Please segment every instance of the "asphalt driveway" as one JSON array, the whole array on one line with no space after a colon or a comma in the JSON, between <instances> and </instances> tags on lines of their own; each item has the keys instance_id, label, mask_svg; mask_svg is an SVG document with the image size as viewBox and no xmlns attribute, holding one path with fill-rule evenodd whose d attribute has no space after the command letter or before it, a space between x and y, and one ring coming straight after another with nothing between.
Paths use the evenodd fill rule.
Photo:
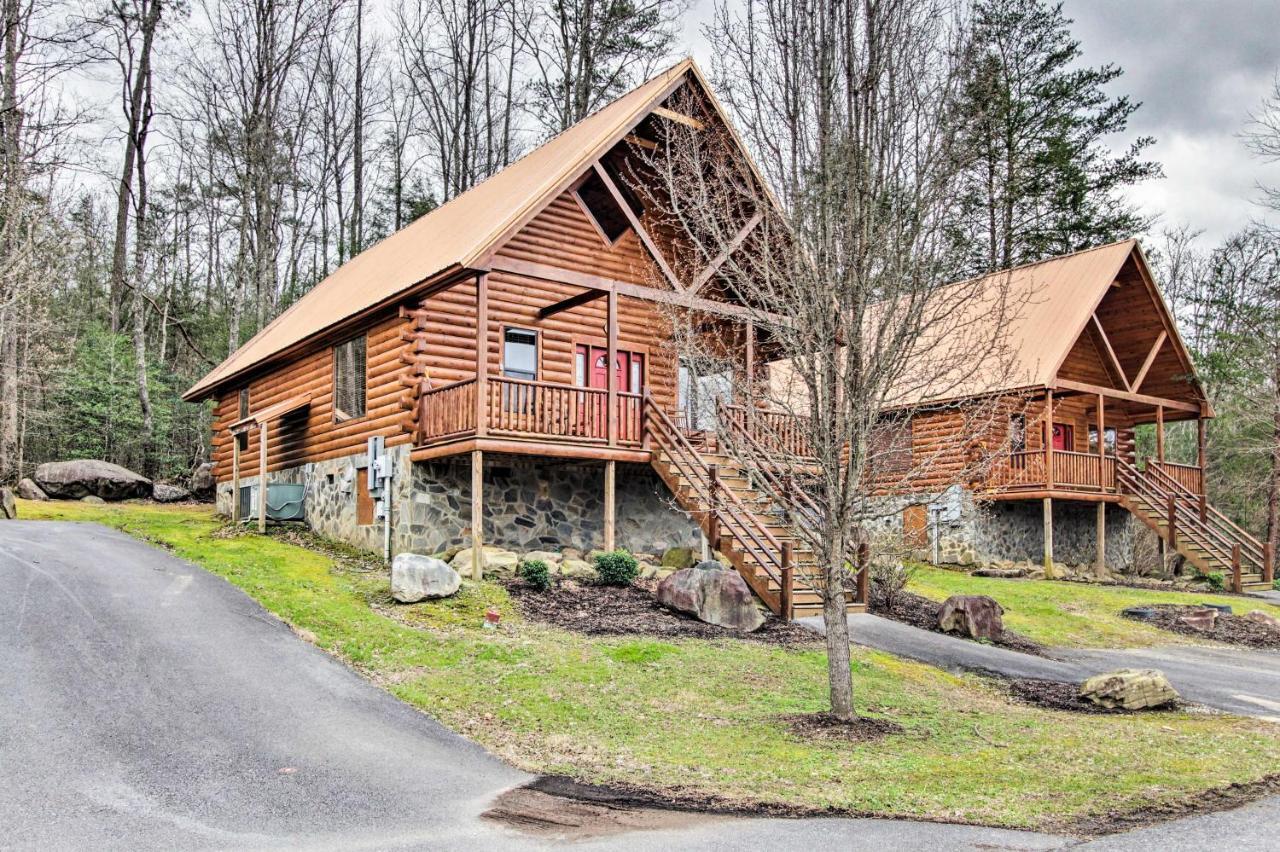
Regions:
<instances>
[{"instance_id":1,"label":"asphalt driveway","mask_svg":"<svg viewBox=\"0 0 1280 852\"><path fill-rule=\"evenodd\" d=\"M549 841L479 818L501 792L532 779L367 682L339 662L295 636L288 627L224 580L116 531L85 523L0 521L0 849L370 848L466 849L544 847ZM1064 838L980 828L875 820L732 819L691 816L651 829L583 840L577 848L642 850L771 848L1056 849Z\"/></svg>"},{"instance_id":2,"label":"asphalt driveway","mask_svg":"<svg viewBox=\"0 0 1280 852\"><path fill-rule=\"evenodd\" d=\"M1052 649L1053 660L920 629L871 614L848 615L851 642L953 671L967 671L1013 678L1035 678L1077 683L1094 674L1120 668L1153 668L1161 670L1186 700L1239 715L1247 715L1280 722L1280 653L1247 649L1175 645L1133 650ZM822 616L801 619L801 623L816 631L822 631Z\"/></svg>"}]
</instances>

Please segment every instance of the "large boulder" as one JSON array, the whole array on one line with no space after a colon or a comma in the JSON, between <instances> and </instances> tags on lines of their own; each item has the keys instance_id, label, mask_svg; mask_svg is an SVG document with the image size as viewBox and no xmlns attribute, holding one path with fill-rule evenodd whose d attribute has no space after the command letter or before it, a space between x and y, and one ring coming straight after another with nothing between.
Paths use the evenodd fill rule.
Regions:
<instances>
[{"instance_id":1,"label":"large boulder","mask_svg":"<svg viewBox=\"0 0 1280 852\"><path fill-rule=\"evenodd\" d=\"M41 501L45 501L49 500L49 496L30 478L22 478L17 485L17 496L26 500Z\"/></svg>"},{"instance_id":2,"label":"large boulder","mask_svg":"<svg viewBox=\"0 0 1280 852\"><path fill-rule=\"evenodd\" d=\"M50 497L72 499L94 496L107 500L119 500L138 497L143 498L151 496L153 486L150 480L119 465L95 459L81 459L58 462L48 462L38 466L33 477L38 486Z\"/></svg>"},{"instance_id":3,"label":"large boulder","mask_svg":"<svg viewBox=\"0 0 1280 852\"><path fill-rule=\"evenodd\" d=\"M492 546L483 546L481 553L482 572L486 576L505 578L514 577L520 558L516 553ZM473 548L465 548L458 551L449 564L455 570L462 574L471 575Z\"/></svg>"},{"instance_id":4,"label":"large boulder","mask_svg":"<svg viewBox=\"0 0 1280 852\"><path fill-rule=\"evenodd\" d=\"M447 597L456 593L460 586L461 580L459 573L442 561L433 557L403 552L394 557L391 568L391 588L393 599L403 603L412 603L431 598Z\"/></svg>"},{"instance_id":5,"label":"large boulder","mask_svg":"<svg viewBox=\"0 0 1280 852\"><path fill-rule=\"evenodd\" d=\"M659 583L656 597L664 606L693 615L704 622L736 630L755 631L763 625L764 619L747 584L737 572L727 568L716 562L706 561L673 573Z\"/></svg>"},{"instance_id":6,"label":"large boulder","mask_svg":"<svg viewBox=\"0 0 1280 852\"><path fill-rule=\"evenodd\" d=\"M0 487L0 517L7 519L17 519L17 510L15 498L13 490L8 487Z\"/></svg>"},{"instance_id":7,"label":"large boulder","mask_svg":"<svg viewBox=\"0 0 1280 852\"><path fill-rule=\"evenodd\" d=\"M1177 618L1177 622L1198 631L1205 632L1210 632L1215 629L1217 619L1220 611L1210 606L1181 615Z\"/></svg>"},{"instance_id":8,"label":"large boulder","mask_svg":"<svg viewBox=\"0 0 1280 852\"><path fill-rule=\"evenodd\" d=\"M1090 677L1082 686L1080 696L1097 705L1110 709L1119 708L1134 710L1161 707L1171 704L1178 699L1179 695L1161 671L1150 669L1122 669Z\"/></svg>"},{"instance_id":9,"label":"large boulder","mask_svg":"<svg viewBox=\"0 0 1280 852\"><path fill-rule=\"evenodd\" d=\"M157 502L166 503L183 501L190 498L190 492L186 489L175 485L163 483L156 483L153 487L152 498Z\"/></svg>"},{"instance_id":10,"label":"large boulder","mask_svg":"<svg viewBox=\"0 0 1280 852\"><path fill-rule=\"evenodd\" d=\"M1261 610L1252 610L1243 616L1245 619L1270 628L1280 630L1280 620L1273 615Z\"/></svg>"},{"instance_id":11,"label":"large boulder","mask_svg":"<svg viewBox=\"0 0 1280 852\"><path fill-rule=\"evenodd\" d=\"M214 474L214 466L212 462L204 462L197 466L190 477L190 492L198 499L206 500L214 498L216 487L216 480Z\"/></svg>"},{"instance_id":12,"label":"large boulder","mask_svg":"<svg viewBox=\"0 0 1280 852\"><path fill-rule=\"evenodd\" d=\"M1003 634L1002 616L1003 610L999 603L989 596L981 595L953 595L943 602L938 614L938 626L943 632L964 634L974 639L996 640Z\"/></svg>"}]
</instances>

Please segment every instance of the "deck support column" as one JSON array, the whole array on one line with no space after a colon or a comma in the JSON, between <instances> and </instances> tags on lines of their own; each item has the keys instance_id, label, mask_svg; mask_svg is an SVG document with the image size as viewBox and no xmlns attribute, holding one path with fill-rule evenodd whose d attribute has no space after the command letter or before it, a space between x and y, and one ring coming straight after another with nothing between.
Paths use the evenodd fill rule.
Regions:
<instances>
[{"instance_id":1,"label":"deck support column","mask_svg":"<svg viewBox=\"0 0 1280 852\"><path fill-rule=\"evenodd\" d=\"M1096 426L1097 440L1098 474L1097 484L1100 491L1105 491L1107 487L1105 472L1105 437L1104 398L1103 394L1097 394Z\"/></svg>"},{"instance_id":2,"label":"deck support column","mask_svg":"<svg viewBox=\"0 0 1280 852\"><path fill-rule=\"evenodd\" d=\"M1053 503L1052 498L1046 496L1043 500L1043 563L1046 579L1054 579L1053 529Z\"/></svg>"},{"instance_id":3,"label":"deck support column","mask_svg":"<svg viewBox=\"0 0 1280 852\"><path fill-rule=\"evenodd\" d=\"M615 537L616 531L616 493L615 489L616 477L616 460L606 460L604 467L604 522L603 526L604 548L605 552L611 552L616 549Z\"/></svg>"},{"instance_id":4,"label":"deck support column","mask_svg":"<svg viewBox=\"0 0 1280 852\"><path fill-rule=\"evenodd\" d=\"M607 368L606 372L607 388L607 441L610 446L617 445L617 408L618 404L617 393L617 350L618 338L617 315L617 292L611 289L607 294Z\"/></svg>"},{"instance_id":5,"label":"deck support column","mask_svg":"<svg viewBox=\"0 0 1280 852\"><path fill-rule=\"evenodd\" d=\"M1164 420L1164 405L1156 405L1156 443L1157 459L1160 463L1165 461L1165 443Z\"/></svg>"},{"instance_id":6,"label":"deck support column","mask_svg":"<svg viewBox=\"0 0 1280 852\"><path fill-rule=\"evenodd\" d=\"M266 530L267 482L267 472L268 432L267 423L261 421L258 425L259 433L259 489L258 526L259 532L265 534Z\"/></svg>"},{"instance_id":7,"label":"deck support column","mask_svg":"<svg viewBox=\"0 0 1280 852\"><path fill-rule=\"evenodd\" d=\"M233 433L232 480L231 478L232 498L231 519L233 524L237 524L241 521L240 502L240 449L241 435Z\"/></svg>"},{"instance_id":8,"label":"deck support column","mask_svg":"<svg viewBox=\"0 0 1280 852\"><path fill-rule=\"evenodd\" d=\"M1207 452L1206 451L1206 425L1203 416L1197 416L1197 464L1200 470L1200 492L1202 496L1207 493L1205 473Z\"/></svg>"},{"instance_id":9,"label":"deck support column","mask_svg":"<svg viewBox=\"0 0 1280 852\"><path fill-rule=\"evenodd\" d=\"M487 432L488 393L487 388L488 354L488 298L487 273L480 273L476 280L476 343L475 366L476 381L475 388L475 435L482 438Z\"/></svg>"},{"instance_id":10,"label":"deck support column","mask_svg":"<svg viewBox=\"0 0 1280 852\"><path fill-rule=\"evenodd\" d=\"M1106 567L1106 502L1097 502L1096 507L1096 566L1097 570L1100 576Z\"/></svg>"},{"instance_id":11,"label":"deck support column","mask_svg":"<svg viewBox=\"0 0 1280 852\"><path fill-rule=\"evenodd\" d=\"M1054 486L1053 447L1053 432L1054 398L1053 390L1049 389L1046 393L1043 430L1043 446L1045 462L1045 477L1046 489L1051 491Z\"/></svg>"},{"instance_id":12,"label":"deck support column","mask_svg":"<svg viewBox=\"0 0 1280 852\"><path fill-rule=\"evenodd\" d=\"M474 450L471 454L471 511L472 577L476 580L482 580L484 563L483 552L483 450Z\"/></svg>"}]
</instances>

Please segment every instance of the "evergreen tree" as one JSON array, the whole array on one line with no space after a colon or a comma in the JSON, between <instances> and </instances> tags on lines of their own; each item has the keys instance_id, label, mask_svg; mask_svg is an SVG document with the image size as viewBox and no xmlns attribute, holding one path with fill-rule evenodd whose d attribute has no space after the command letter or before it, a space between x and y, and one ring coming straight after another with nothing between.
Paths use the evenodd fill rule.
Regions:
<instances>
[{"instance_id":1,"label":"evergreen tree","mask_svg":"<svg viewBox=\"0 0 1280 852\"><path fill-rule=\"evenodd\" d=\"M1079 67L1080 47L1060 6L1037 0L981 0L975 6L973 28L962 83L953 113L957 146L966 168L954 237L962 263L974 272L990 271L1127 237L1144 229L1146 220L1120 198L1120 188L1162 175L1158 164L1141 157L1155 139L1141 136L1116 156L1103 140L1124 131L1138 104L1127 97L1110 97L1103 89L1123 74L1119 66Z\"/></svg>"}]
</instances>

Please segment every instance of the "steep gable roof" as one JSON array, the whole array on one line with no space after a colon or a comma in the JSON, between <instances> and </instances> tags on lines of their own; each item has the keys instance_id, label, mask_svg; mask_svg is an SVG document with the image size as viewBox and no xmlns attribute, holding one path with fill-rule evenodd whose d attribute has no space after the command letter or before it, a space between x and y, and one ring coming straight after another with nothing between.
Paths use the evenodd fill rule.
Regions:
<instances>
[{"instance_id":1,"label":"steep gable roof","mask_svg":"<svg viewBox=\"0 0 1280 852\"><path fill-rule=\"evenodd\" d=\"M209 396L216 387L352 317L388 303L425 282L479 263L515 229L549 202L571 181L670 95L690 72L706 86L693 61L686 58L549 140L493 176L357 255L333 272L182 395L191 402Z\"/></svg>"}]
</instances>

